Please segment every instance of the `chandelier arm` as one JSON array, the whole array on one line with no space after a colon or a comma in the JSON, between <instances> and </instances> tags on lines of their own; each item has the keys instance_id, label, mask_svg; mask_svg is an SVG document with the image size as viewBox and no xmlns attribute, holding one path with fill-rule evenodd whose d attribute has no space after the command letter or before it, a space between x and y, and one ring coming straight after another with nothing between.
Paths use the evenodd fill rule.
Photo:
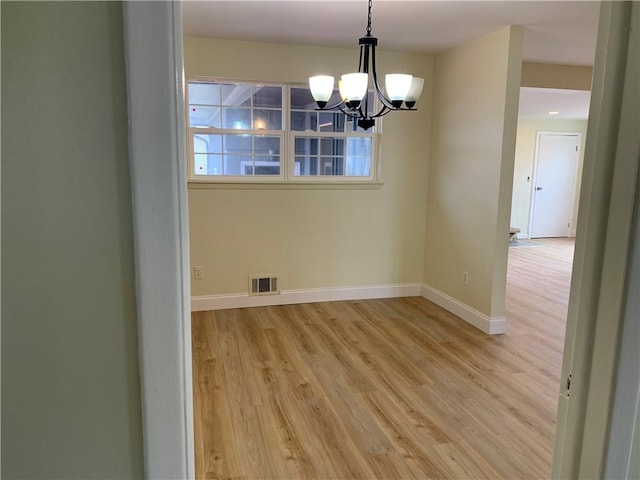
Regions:
<instances>
[{"instance_id":1,"label":"chandelier arm","mask_svg":"<svg viewBox=\"0 0 640 480\"><path fill-rule=\"evenodd\" d=\"M350 111L344 108L342 105L344 105L344 101L342 103L337 105L337 109L339 109L342 113L351 118L361 118L361 115L356 111Z\"/></svg>"},{"instance_id":2,"label":"chandelier arm","mask_svg":"<svg viewBox=\"0 0 640 480\"><path fill-rule=\"evenodd\" d=\"M370 119L371 118L378 118L386 115L392 111L394 110L387 107L388 106L383 106L379 112L374 115L371 115Z\"/></svg>"},{"instance_id":3,"label":"chandelier arm","mask_svg":"<svg viewBox=\"0 0 640 480\"><path fill-rule=\"evenodd\" d=\"M373 74L374 85L377 94L381 102L388 108L393 110L397 110L399 108L394 107L390 99L385 96L380 87L377 76L376 62L375 51L375 46L372 46L371 59Z\"/></svg>"},{"instance_id":4,"label":"chandelier arm","mask_svg":"<svg viewBox=\"0 0 640 480\"><path fill-rule=\"evenodd\" d=\"M345 101L343 100L333 105L329 106L325 106L321 108L319 108L313 109L316 111L326 111L340 109L341 106L345 104Z\"/></svg>"},{"instance_id":5,"label":"chandelier arm","mask_svg":"<svg viewBox=\"0 0 640 480\"><path fill-rule=\"evenodd\" d=\"M394 111L418 111L418 109L416 108L412 108L404 107L394 108L396 107L390 108L388 107L383 105L383 107L379 112L374 115L371 115L371 118L375 118L383 116L388 114L389 112Z\"/></svg>"}]
</instances>

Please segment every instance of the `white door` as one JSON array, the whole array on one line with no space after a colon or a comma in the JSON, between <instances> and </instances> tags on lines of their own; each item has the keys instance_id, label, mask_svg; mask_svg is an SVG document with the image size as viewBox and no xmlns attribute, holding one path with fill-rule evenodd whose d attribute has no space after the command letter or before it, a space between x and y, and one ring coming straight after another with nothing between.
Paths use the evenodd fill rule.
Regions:
<instances>
[{"instance_id":1,"label":"white door","mask_svg":"<svg viewBox=\"0 0 640 480\"><path fill-rule=\"evenodd\" d=\"M573 207L576 181L579 141L579 134L542 133L541 131L538 135L538 143L534 176L531 219L531 238L554 237L568 237L569 233Z\"/></svg>"}]
</instances>

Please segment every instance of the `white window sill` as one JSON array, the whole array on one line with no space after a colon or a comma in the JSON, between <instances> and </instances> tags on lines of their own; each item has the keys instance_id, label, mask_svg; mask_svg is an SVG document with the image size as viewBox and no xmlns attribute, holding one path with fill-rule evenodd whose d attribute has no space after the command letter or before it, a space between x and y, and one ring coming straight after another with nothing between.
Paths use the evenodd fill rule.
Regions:
<instances>
[{"instance_id":1,"label":"white window sill","mask_svg":"<svg viewBox=\"0 0 640 480\"><path fill-rule=\"evenodd\" d=\"M206 181L188 181L188 189L257 189L290 190L302 189L311 190L369 190L380 189L385 183L381 181L363 180L359 181L311 180L298 181L294 180L252 180L248 181L236 180L229 180L217 182Z\"/></svg>"}]
</instances>

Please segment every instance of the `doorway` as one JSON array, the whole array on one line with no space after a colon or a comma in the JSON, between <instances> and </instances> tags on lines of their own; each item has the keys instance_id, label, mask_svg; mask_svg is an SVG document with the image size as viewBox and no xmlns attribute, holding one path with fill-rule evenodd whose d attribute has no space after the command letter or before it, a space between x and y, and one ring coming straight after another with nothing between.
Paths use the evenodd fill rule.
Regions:
<instances>
[{"instance_id":1,"label":"doorway","mask_svg":"<svg viewBox=\"0 0 640 480\"><path fill-rule=\"evenodd\" d=\"M150 478L193 478L191 467L193 433L189 426L190 415L189 406L190 368L184 363L183 346L190 347L182 328L188 330L188 308L164 308L188 301L188 269L175 269L180 263L176 258L187 254L175 230L163 236L165 224L181 223L186 216L184 197L178 191L186 174L186 166L176 167L175 158L181 155L180 109L174 108L181 103L176 85L182 77L180 59L182 32L180 26L180 4L174 3L147 5L131 2L124 5L127 60L131 68L128 74L131 156L136 244L146 246L142 252L136 250L137 277L140 284L138 295L140 361L144 419L145 473ZM589 183L589 206L605 201L614 168L628 181L616 189L616 199L622 207L607 221L607 209L585 209L584 218L588 223L580 237L591 241L582 243L581 253L590 259L586 262L583 282L574 289L578 299L574 311L586 304L598 290L602 276L592 268L592 264L608 264L615 280L626 274L626 268L619 268L619 258L625 259L626 250L618 245L628 240L629 197L633 196L637 178L629 174L637 165L637 158L632 158L635 138L630 134L622 137L624 148L615 150L617 132L637 132L632 129L637 96L637 89L624 87L626 61L626 86L631 87L639 56L630 41L630 56L611 55L605 66L604 52L621 51L634 31L628 26L634 10L630 2L604 2L603 7L603 32L599 39L602 56L598 61L594 84L600 90L594 110L603 117L590 131L606 148L590 158L590 166L597 166L595 177L589 169L587 181L598 180L593 189ZM608 431L607 414L581 415L585 403L591 399L601 400L595 393L600 386L604 396L617 367L608 363L598 371L606 373L589 381L589 369L579 368L590 363L594 356L584 341L576 345L577 359L572 363L587 381L574 383L573 405L566 405L561 421L570 416L570 424L558 429L557 445L568 447L556 455L558 470L553 477L577 477L577 467L583 452L602 452L594 442L605 442L602 438ZM621 303L612 298L603 312L588 311L587 326L578 330L579 340L604 326L601 320L614 318L609 313ZM595 337L601 359L615 359L615 346L599 345L613 336L600 334ZM584 447L577 434L592 426L600 427L596 434L585 438L591 448ZM592 455L594 467L581 469L591 475L602 464L598 455ZM615 298L624 298L630 288L619 289L618 282L607 291L623 292ZM617 240L605 253L601 237ZM170 118L160 115L149 117L149 110L170 112ZM623 117L618 106L621 97L625 108ZM175 388L184 382L187 389ZM606 406L607 402L589 402ZM617 117L623 118L618 129ZM610 155L611 162L601 161ZM603 109L601 105L615 105ZM582 385L592 388L588 392Z\"/></svg>"},{"instance_id":2,"label":"doorway","mask_svg":"<svg viewBox=\"0 0 640 480\"><path fill-rule=\"evenodd\" d=\"M536 152L534 163L534 180L533 184L530 217L531 230L530 237L535 238L566 237L570 236L577 178L580 138L580 133L538 132Z\"/></svg>"}]
</instances>

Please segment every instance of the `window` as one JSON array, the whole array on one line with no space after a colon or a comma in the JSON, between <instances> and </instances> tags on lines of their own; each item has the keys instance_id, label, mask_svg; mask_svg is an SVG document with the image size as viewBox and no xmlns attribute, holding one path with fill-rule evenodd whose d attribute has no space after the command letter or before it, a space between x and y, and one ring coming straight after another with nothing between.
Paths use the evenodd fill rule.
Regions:
<instances>
[{"instance_id":1,"label":"window","mask_svg":"<svg viewBox=\"0 0 640 480\"><path fill-rule=\"evenodd\" d=\"M190 171L192 177L214 177L281 176L281 154L284 140L282 100L284 87L233 83L213 83L189 82L188 88L189 102L189 120L193 165Z\"/></svg>"},{"instance_id":2,"label":"window","mask_svg":"<svg viewBox=\"0 0 640 480\"><path fill-rule=\"evenodd\" d=\"M373 134L363 130L351 119L340 112L331 112L315 111L316 105L308 88L290 87L290 97L291 137L293 141L294 165L293 175L297 177L339 176L352 177L371 177L373 145ZM336 103L338 96L336 91L329 104Z\"/></svg>"},{"instance_id":3,"label":"window","mask_svg":"<svg viewBox=\"0 0 640 480\"><path fill-rule=\"evenodd\" d=\"M355 122L342 113L315 111L316 106L308 88L235 82L192 80L188 82L189 145L190 149L189 180L197 182L260 181L370 181L374 179L375 128L365 131L358 127ZM336 91L332 103L339 97Z\"/></svg>"}]
</instances>

